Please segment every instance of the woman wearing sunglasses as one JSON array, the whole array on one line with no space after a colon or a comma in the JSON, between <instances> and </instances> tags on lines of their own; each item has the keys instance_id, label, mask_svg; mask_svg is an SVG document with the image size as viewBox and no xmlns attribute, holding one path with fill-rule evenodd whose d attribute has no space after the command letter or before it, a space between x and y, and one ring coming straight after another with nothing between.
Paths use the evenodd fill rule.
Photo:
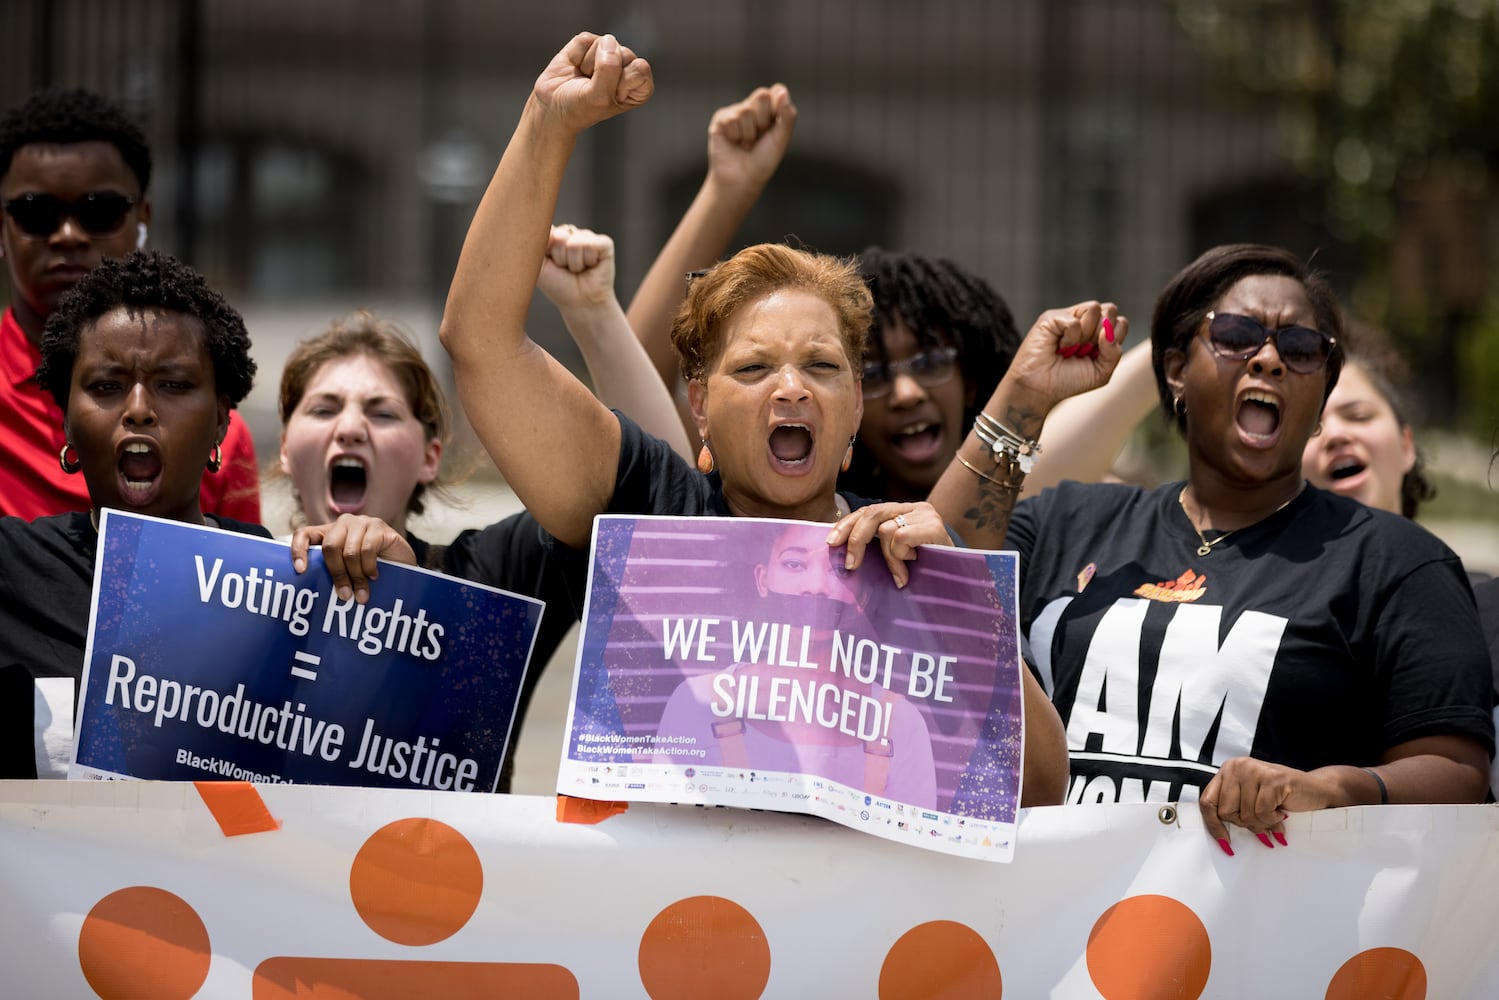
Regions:
<instances>
[{"instance_id":1,"label":"woman wearing sunglasses","mask_svg":"<svg viewBox=\"0 0 1499 1000\"><path fill-rule=\"evenodd\" d=\"M1236 245L1211 249L1174 277L1158 299L1152 323L1152 360L1162 405L1187 442L1188 478L1156 489L1067 482L1014 506L1021 470L1016 459L1058 399L1090 386L1066 367L1093 347L1037 325L987 408L990 441L969 439L935 491L971 511L960 531L1004 530L1022 558L1021 618L1031 661L1065 721L1071 755L1069 802L1199 800L1205 824L1230 855L1229 825L1244 826L1268 846L1285 842L1283 820L1290 811L1385 802L1478 802L1484 797L1493 742L1487 657L1461 563L1445 545L1410 521L1307 485L1301 459L1342 366L1343 319L1332 290L1293 255L1270 246Z\"/></svg>"},{"instance_id":2,"label":"woman wearing sunglasses","mask_svg":"<svg viewBox=\"0 0 1499 1000\"><path fill-rule=\"evenodd\" d=\"M0 118L0 246L8 270L12 299L0 322L0 444L8 458L0 467L0 513L30 518L89 508L90 498L81 476L69 474L60 464L62 414L50 396L31 378L38 365L44 325L63 294L104 259L122 257L145 242L152 207L147 193L152 163L143 132L118 106L84 89L42 90ZM221 469L203 474L200 498L204 511L251 523L260 520L259 489L254 443L241 416L231 415Z\"/></svg>"}]
</instances>

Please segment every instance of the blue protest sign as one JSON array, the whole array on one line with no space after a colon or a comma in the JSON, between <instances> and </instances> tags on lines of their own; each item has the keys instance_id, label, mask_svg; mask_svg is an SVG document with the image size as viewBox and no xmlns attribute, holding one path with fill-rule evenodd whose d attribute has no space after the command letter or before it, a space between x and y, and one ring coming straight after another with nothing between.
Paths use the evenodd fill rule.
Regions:
<instances>
[{"instance_id":1,"label":"blue protest sign","mask_svg":"<svg viewBox=\"0 0 1499 1000\"><path fill-rule=\"evenodd\" d=\"M295 573L286 543L105 510L102 524L72 777L125 777L160 780L234 780L487 791L496 787L524 671L540 620L541 602L411 567L383 563L366 605L338 599L318 551L312 552L306 573Z\"/></svg>"}]
</instances>

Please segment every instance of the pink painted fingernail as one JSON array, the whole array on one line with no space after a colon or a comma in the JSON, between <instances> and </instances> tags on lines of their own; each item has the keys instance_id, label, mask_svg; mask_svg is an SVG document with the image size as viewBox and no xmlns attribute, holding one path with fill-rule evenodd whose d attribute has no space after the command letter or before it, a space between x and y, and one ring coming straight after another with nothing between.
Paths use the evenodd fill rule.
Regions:
<instances>
[{"instance_id":1,"label":"pink painted fingernail","mask_svg":"<svg viewBox=\"0 0 1499 1000\"><path fill-rule=\"evenodd\" d=\"M1234 852L1232 849L1228 840L1224 838L1220 838L1216 841L1225 854L1230 857L1234 857Z\"/></svg>"},{"instance_id":2,"label":"pink painted fingernail","mask_svg":"<svg viewBox=\"0 0 1499 1000\"><path fill-rule=\"evenodd\" d=\"M1112 322L1107 316L1102 319L1102 326L1104 330L1106 339L1110 343L1114 343L1115 339L1114 326Z\"/></svg>"},{"instance_id":3,"label":"pink painted fingernail","mask_svg":"<svg viewBox=\"0 0 1499 1000\"><path fill-rule=\"evenodd\" d=\"M1256 835L1262 844L1268 848L1272 848L1273 850L1274 845L1267 834L1263 833L1257 833Z\"/></svg>"},{"instance_id":4,"label":"pink painted fingernail","mask_svg":"<svg viewBox=\"0 0 1499 1000\"><path fill-rule=\"evenodd\" d=\"M1288 842L1283 832L1275 832L1273 835L1276 841L1282 846L1288 846Z\"/></svg>"}]
</instances>

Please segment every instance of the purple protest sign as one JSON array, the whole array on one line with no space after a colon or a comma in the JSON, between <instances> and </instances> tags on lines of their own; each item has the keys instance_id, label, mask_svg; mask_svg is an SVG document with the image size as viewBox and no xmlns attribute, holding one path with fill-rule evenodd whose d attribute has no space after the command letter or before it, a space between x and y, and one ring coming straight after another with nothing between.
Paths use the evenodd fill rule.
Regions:
<instances>
[{"instance_id":1,"label":"purple protest sign","mask_svg":"<svg viewBox=\"0 0 1499 1000\"><path fill-rule=\"evenodd\" d=\"M1003 861L1011 857L1020 785L1023 726L1014 554L925 546L911 565L909 586L897 590L876 551L853 573L842 568L843 550L826 546L827 524L743 518L610 517L596 519L591 573L558 792L574 796L629 801L701 803L809 813L878 835L954 854Z\"/></svg>"}]
</instances>

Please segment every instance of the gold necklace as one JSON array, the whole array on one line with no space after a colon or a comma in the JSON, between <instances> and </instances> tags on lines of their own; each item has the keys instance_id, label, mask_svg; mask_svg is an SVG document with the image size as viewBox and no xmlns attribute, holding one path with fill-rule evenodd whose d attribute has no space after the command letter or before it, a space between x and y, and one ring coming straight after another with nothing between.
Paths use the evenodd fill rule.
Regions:
<instances>
[{"instance_id":1,"label":"gold necklace","mask_svg":"<svg viewBox=\"0 0 1499 1000\"><path fill-rule=\"evenodd\" d=\"M1202 530L1198 528L1185 507L1184 499L1187 487L1185 485L1178 496L1178 502L1191 527L1198 536L1201 543L1195 552L1200 558L1209 554L1213 547L1219 544L1240 529L1231 529L1209 542ZM1290 497L1264 518L1259 519L1262 521L1287 507L1300 493L1305 484L1303 482L1302 486Z\"/></svg>"}]
</instances>

